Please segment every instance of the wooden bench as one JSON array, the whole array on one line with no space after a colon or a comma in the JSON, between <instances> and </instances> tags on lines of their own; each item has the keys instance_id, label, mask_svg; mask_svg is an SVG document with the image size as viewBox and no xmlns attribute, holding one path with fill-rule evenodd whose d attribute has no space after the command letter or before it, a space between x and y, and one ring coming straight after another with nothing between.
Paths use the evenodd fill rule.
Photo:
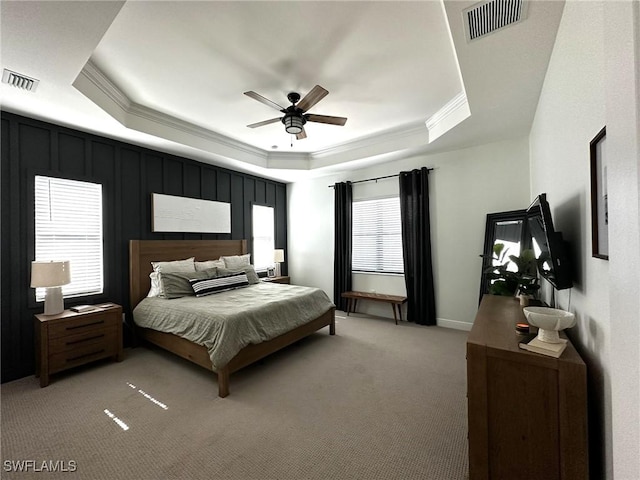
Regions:
<instances>
[{"instance_id":1,"label":"wooden bench","mask_svg":"<svg viewBox=\"0 0 640 480\"><path fill-rule=\"evenodd\" d=\"M401 305L407 302L407 297L403 296L391 295L375 293L353 291L343 292L341 296L347 299L347 317L350 312L356 313L357 301L361 299L383 302L391 304L396 325L398 324L398 317L402 320L402 314ZM396 306L397 308L398 316L396 314Z\"/></svg>"}]
</instances>

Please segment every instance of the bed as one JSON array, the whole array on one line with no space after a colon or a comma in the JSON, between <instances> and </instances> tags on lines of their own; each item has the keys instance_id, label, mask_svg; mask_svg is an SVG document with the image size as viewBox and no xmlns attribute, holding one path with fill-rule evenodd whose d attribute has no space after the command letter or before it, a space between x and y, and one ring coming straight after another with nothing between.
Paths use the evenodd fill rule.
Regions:
<instances>
[{"instance_id":1,"label":"bed","mask_svg":"<svg viewBox=\"0 0 640 480\"><path fill-rule=\"evenodd\" d=\"M176 334L149 328L136 326L136 331L139 337L149 342L216 373L218 381L218 393L221 398L230 394L229 383L230 374L263 358L327 326L331 335L335 335L335 307L330 303L326 311L305 322L271 339L246 345L225 363L214 368L209 350L206 346L196 343ZM247 240L130 240L129 248L130 258L130 305L132 312L146 297L151 285L150 274L153 270L151 262L162 261L170 261L194 257L196 261L206 261L225 256L242 255L247 253ZM252 287L268 288L259 284ZM275 284L269 288L278 288ZM176 300L164 300L169 303Z\"/></svg>"}]
</instances>

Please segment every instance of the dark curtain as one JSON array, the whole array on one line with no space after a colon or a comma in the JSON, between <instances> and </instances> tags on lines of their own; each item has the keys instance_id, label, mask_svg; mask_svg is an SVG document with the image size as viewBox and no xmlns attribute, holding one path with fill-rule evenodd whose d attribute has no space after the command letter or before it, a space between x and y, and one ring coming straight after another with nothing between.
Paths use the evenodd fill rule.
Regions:
<instances>
[{"instance_id":1,"label":"dark curtain","mask_svg":"<svg viewBox=\"0 0 640 480\"><path fill-rule=\"evenodd\" d=\"M401 172L399 176L403 255L404 259L404 271L407 294L407 320L423 325L436 325L436 316L430 234L428 169L424 167L419 170L415 170L408 172Z\"/></svg>"},{"instance_id":2,"label":"dark curtain","mask_svg":"<svg viewBox=\"0 0 640 480\"><path fill-rule=\"evenodd\" d=\"M347 307L347 300L342 298L341 293L352 290L352 186L351 182L343 182L334 184L334 190L335 200L334 205L335 213L334 246L334 289L333 296L336 307L340 310L346 311Z\"/></svg>"}]
</instances>

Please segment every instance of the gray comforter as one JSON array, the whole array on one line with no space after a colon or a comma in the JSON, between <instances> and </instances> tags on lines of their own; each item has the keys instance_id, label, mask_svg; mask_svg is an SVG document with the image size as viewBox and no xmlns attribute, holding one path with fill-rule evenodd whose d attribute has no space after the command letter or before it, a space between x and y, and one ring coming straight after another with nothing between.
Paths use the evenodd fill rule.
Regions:
<instances>
[{"instance_id":1,"label":"gray comforter","mask_svg":"<svg viewBox=\"0 0 640 480\"><path fill-rule=\"evenodd\" d=\"M325 293L321 289L307 287L261 282L259 284L198 298L191 296L168 300L163 298L145 298L133 311L134 321L138 326L175 334L207 348L214 370L223 367L243 348L249 344L255 344L272 339L312 320L327 312L333 305Z\"/></svg>"}]
</instances>

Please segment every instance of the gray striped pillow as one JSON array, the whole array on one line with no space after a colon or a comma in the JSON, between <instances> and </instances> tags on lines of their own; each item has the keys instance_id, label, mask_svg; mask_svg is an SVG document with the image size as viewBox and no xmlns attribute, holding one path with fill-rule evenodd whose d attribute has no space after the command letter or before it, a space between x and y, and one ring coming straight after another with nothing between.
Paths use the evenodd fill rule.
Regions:
<instances>
[{"instance_id":1,"label":"gray striped pillow","mask_svg":"<svg viewBox=\"0 0 640 480\"><path fill-rule=\"evenodd\" d=\"M237 274L219 276L214 278L189 280L196 297L199 297L233 289L245 287L249 285L249 282L246 273L235 273Z\"/></svg>"},{"instance_id":2,"label":"gray striped pillow","mask_svg":"<svg viewBox=\"0 0 640 480\"><path fill-rule=\"evenodd\" d=\"M190 296L195 295L190 283L191 280L199 280L214 277L217 275L217 269L215 268L200 271L184 272L162 273L160 274L161 282L163 287L164 297L168 299L180 298L186 296Z\"/></svg>"}]
</instances>

